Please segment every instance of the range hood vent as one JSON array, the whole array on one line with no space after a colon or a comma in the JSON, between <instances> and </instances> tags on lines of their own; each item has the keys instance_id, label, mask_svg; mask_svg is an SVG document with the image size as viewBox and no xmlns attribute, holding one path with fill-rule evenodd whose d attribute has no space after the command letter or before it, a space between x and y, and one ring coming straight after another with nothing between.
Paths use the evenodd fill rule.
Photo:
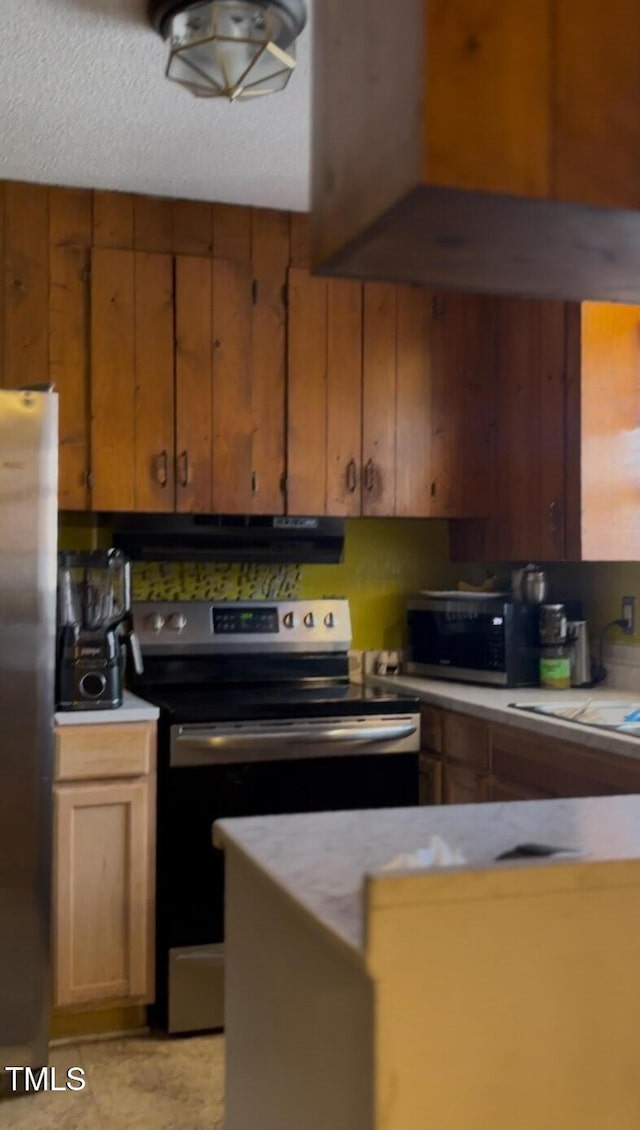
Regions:
<instances>
[{"instance_id":1,"label":"range hood vent","mask_svg":"<svg viewBox=\"0 0 640 1130\"><path fill-rule=\"evenodd\" d=\"M190 561L232 563L333 564L341 561L344 541L344 520L335 518L301 517L227 516L159 514L118 514L112 516L113 545L136 561Z\"/></svg>"}]
</instances>

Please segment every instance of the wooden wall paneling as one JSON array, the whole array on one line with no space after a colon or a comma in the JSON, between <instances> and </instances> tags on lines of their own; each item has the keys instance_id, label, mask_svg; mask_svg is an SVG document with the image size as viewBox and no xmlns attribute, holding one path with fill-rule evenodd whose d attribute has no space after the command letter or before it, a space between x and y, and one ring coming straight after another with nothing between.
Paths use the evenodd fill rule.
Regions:
<instances>
[{"instance_id":1,"label":"wooden wall paneling","mask_svg":"<svg viewBox=\"0 0 640 1130\"><path fill-rule=\"evenodd\" d=\"M290 223L290 261L292 266L310 267L310 215L306 213L291 212L289 217Z\"/></svg>"},{"instance_id":2,"label":"wooden wall paneling","mask_svg":"<svg viewBox=\"0 0 640 1130\"><path fill-rule=\"evenodd\" d=\"M363 302L363 427L362 460L363 472L362 511L365 516L392 516L395 512L395 475L397 455L397 370L396 365L397 289L393 284L365 283Z\"/></svg>"},{"instance_id":3,"label":"wooden wall paneling","mask_svg":"<svg viewBox=\"0 0 640 1130\"><path fill-rule=\"evenodd\" d=\"M362 452L362 285L355 281L328 280L327 386L327 514L342 516L359 516L361 511L362 478L361 474Z\"/></svg>"},{"instance_id":4,"label":"wooden wall paneling","mask_svg":"<svg viewBox=\"0 0 640 1130\"><path fill-rule=\"evenodd\" d=\"M305 269L293 268L289 272L288 370L287 395L287 513L301 515L326 513L327 497L327 283L325 279L312 278Z\"/></svg>"},{"instance_id":5,"label":"wooden wall paneling","mask_svg":"<svg viewBox=\"0 0 640 1130\"><path fill-rule=\"evenodd\" d=\"M212 301L213 369L213 403L212 508L213 512L245 514L252 508L252 446L251 361L252 281L251 264L216 259L212 261L213 277Z\"/></svg>"},{"instance_id":6,"label":"wooden wall paneling","mask_svg":"<svg viewBox=\"0 0 640 1130\"><path fill-rule=\"evenodd\" d=\"M187 255L211 256L213 247L213 205L205 202L186 200L174 200L173 205L173 249L176 254Z\"/></svg>"},{"instance_id":7,"label":"wooden wall paneling","mask_svg":"<svg viewBox=\"0 0 640 1130\"><path fill-rule=\"evenodd\" d=\"M251 257L251 208L242 206L225 204L213 204L213 256L229 260L249 261Z\"/></svg>"},{"instance_id":8,"label":"wooden wall paneling","mask_svg":"<svg viewBox=\"0 0 640 1130\"><path fill-rule=\"evenodd\" d=\"M430 349L431 293L421 288L401 286L397 288L397 426L398 430L396 472L396 516L427 517L431 512L431 362Z\"/></svg>"},{"instance_id":9,"label":"wooden wall paneling","mask_svg":"<svg viewBox=\"0 0 640 1130\"><path fill-rule=\"evenodd\" d=\"M71 246L90 247L92 243L93 221L93 190L58 187L52 187L49 192L49 233L51 247Z\"/></svg>"},{"instance_id":10,"label":"wooden wall paneling","mask_svg":"<svg viewBox=\"0 0 640 1130\"><path fill-rule=\"evenodd\" d=\"M169 199L158 197L135 195L133 199L134 215L134 246L136 250L161 253L171 253L173 249L173 201Z\"/></svg>"},{"instance_id":11,"label":"wooden wall paneling","mask_svg":"<svg viewBox=\"0 0 640 1130\"><path fill-rule=\"evenodd\" d=\"M591 0L577 21L573 0L555 0L556 60L554 103L553 167L553 195L564 200L628 209L640 207L640 116L638 109L640 94L637 48L640 37L640 6L624 0Z\"/></svg>"},{"instance_id":12,"label":"wooden wall paneling","mask_svg":"<svg viewBox=\"0 0 640 1130\"><path fill-rule=\"evenodd\" d=\"M455 517L476 517L490 514L493 498L492 489L491 446L495 376L495 324L493 299L478 295L436 294L432 304L432 478L434 486L432 516Z\"/></svg>"},{"instance_id":13,"label":"wooden wall paneling","mask_svg":"<svg viewBox=\"0 0 640 1130\"><path fill-rule=\"evenodd\" d=\"M104 247L128 249L134 248L134 229L133 196L127 193L95 190L93 194L93 246Z\"/></svg>"},{"instance_id":14,"label":"wooden wall paneling","mask_svg":"<svg viewBox=\"0 0 640 1130\"><path fill-rule=\"evenodd\" d=\"M89 374L90 266L90 249L92 234L92 194L90 190L52 189L50 195L49 233L50 243L49 340L49 374L59 396L59 507L64 510L83 510L89 507L90 433Z\"/></svg>"},{"instance_id":15,"label":"wooden wall paneling","mask_svg":"<svg viewBox=\"0 0 640 1130\"><path fill-rule=\"evenodd\" d=\"M428 86L424 116L424 180L441 185L538 197L548 196L551 179L552 6L548 3L523 5L517 0L458 0L457 4L429 3L426 30L426 82Z\"/></svg>"},{"instance_id":16,"label":"wooden wall paneling","mask_svg":"<svg viewBox=\"0 0 640 1130\"><path fill-rule=\"evenodd\" d=\"M174 380L174 324L173 259L171 255L137 252L135 259L135 508L140 511L173 511L175 503Z\"/></svg>"},{"instance_id":17,"label":"wooden wall paneling","mask_svg":"<svg viewBox=\"0 0 640 1130\"><path fill-rule=\"evenodd\" d=\"M134 252L96 247L92 255L91 306L91 402L92 510L135 510L135 344L134 321Z\"/></svg>"},{"instance_id":18,"label":"wooden wall paneling","mask_svg":"<svg viewBox=\"0 0 640 1130\"><path fill-rule=\"evenodd\" d=\"M287 213L255 208L252 213L252 266L255 289L251 342L252 346L251 365L252 392L251 407L252 431L252 468L255 486L251 498L251 509L254 513L277 514L284 512L283 476L285 469L286 365L286 323L285 294L290 253L289 218Z\"/></svg>"},{"instance_id":19,"label":"wooden wall paneling","mask_svg":"<svg viewBox=\"0 0 640 1130\"><path fill-rule=\"evenodd\" d=\"M46 382L49 371L49 189L39 185L13 182L5 182L5 240L4 277L5 299L4 352L4 382L7 388Z\"/></svg>"},{"instance_id":20,"label":"wooden wall paneling","mask_svg":"<svg viewBox=\"0 0 640 1130\"><path fill-rule=\"evenodd\" d=\"M175 335L176 441L176 506L178 511L211 513L212 463L212 261L207 258L179 256L175 261Z\"/></svg>"}]
</instances>

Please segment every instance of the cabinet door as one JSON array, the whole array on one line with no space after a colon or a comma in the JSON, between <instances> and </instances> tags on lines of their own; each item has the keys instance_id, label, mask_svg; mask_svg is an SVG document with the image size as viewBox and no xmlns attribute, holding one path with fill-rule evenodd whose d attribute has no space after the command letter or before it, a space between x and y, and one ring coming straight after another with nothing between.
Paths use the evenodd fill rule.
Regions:
<instances>
[{"instance_id":1,"label":"cabinet door","mask_svg":"<svg viewBox=\"0 0 640 1130\"><path fill-rule=\"evenodd\" d=\"M396 464L398 458L396 344L397 310L397 287L390 284L367 282L364 286L363 317L363 446L362 450L363 472L362 511L365 516L391 516L395 514Z\"/></svg>"},{"instance_id":2,"label":"cabinet door","mask_svg":"<svg viewBox=\"0 0 640 1130\"><path fill-rule=\"evenodd\" d=\"M212 417L213 395L212 362L212 259L195 257L177 257L175 264L175 320L176 332L175 366L176 508L179 512L211 513L212 508Z\"/></svg>"},{"instance_id":3,"label":"cabinet door","mask_svg":"<svg viewBox=\"0 0 640 1130\"><path fill-rule=\"evenodd\" d=\"M438 294L433 298L431 338L432 397L431 410L432 432L432 496L431 515L450 518L485 516L490 514L493 495L492 443L493 427L492 394L495 381L494 351L495 299L480 295Z\"/></svg>"},{"instance_id":4,"label":"cabinet door","mask_svg":"<svg viewBox=\"0 0 640 1130\"><path fill-rule=\"evenodd\" d=\"M289 271L288 433L287 486L287 511L292 514L328 514L336 516L360 515L361 504L362 290L360 283L311 278L307 270L296 268Z\"/></svg>"},{"instance_id":5,"label":"cabinet door","mask_svg":"<svg viewBox=\"0 0 640 1130\"><path fill-rule=\"evenodd\" d=\"M98 248L92 254L91 311L91 440L92 508L96 510L153 511L172 510L174 505L173 288L173 266L171 256Z\"/></svg>"},{"instance_id":6,"label":"cabinet door","mask_svg":"<svg viewBox=\"0 0 640 1130\"><path fill-rule=\"evenodd\" d=\"M213 346L212 369L212 459L211 508L215 513L245 514L251 511L254 491L251 486L259 484L253 465L252 436L252 279L251 264L215 259L211 262L212 278L212 332ZM194 403L190 410L197 410Z\"/></svg>"},{"instance_id":7,"label":"cabinet door","mask_svg":"<svg viewBox=\"0 0 640 1130\"><path fill-rule=\"evenodd\" d=\"M488 794L488 782L485 776L477 774L472 770L452 762L445 761L443 768L443 803L452 804L481 803L487 800Z\"/></svg>"},{"instance_id":8,"label":"cabinet door","mask_svg":"<svg viewBox=\"0 0 640 1130\"><path fill-rule=\"evenodd\" d=\"M442 762L440 758L421 752L419 756L419 805L438 805L442 803Z\"/></svg>"},{"instance_id":9,"label":"cabinet door","mask_svg":"<svg viewBox=\"0 0 640 1130\"><path fill-rule=\"evenodd\" d=\"M151 1001L153 993L154 854L152 814L155 808L153 778L104 784L59 784L54 786L53 931L54 1007L62 1007L118 1000Z\"/></svg>"},{"instance_id":10,"label":"cabinet door","mask_svg":"<svg viewBox=\"0 0 640 1130\"><path fill-rule=\"evenodd\" d=\"M504 298L497 301L497 355L496 359L497 395L497 485L498 553L502 558L513 559L532 557L547 561L563 559L565 551L565 303Z\"/></svg>"},{"instance_id":11,"label":"cabinet door","mask_svg":"<svg viewBox=\"0 0 640 1130\"><path fill-rule=\"evenodd\" d=\"M364 286L363 353L363 472L362 511L366 516L430 517L432 504L431 453L432 428L431 415L431 293L421 288L368 283Z\"/></svg>"}]
</instances>

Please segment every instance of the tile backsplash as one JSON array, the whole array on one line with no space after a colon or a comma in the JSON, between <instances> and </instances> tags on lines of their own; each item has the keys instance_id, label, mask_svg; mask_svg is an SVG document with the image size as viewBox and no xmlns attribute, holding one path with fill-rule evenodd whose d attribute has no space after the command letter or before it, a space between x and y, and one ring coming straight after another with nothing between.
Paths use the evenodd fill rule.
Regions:
<instances>
[{"instance_id":1,"label":"tile backsplash","mask_svg":"<svg viewBox=\"0 0 640 1130\"><path fill-rule=\"evenodd\" d=\"M181 562L177 563L137 563L133 570L133 596L135 600L164 600L187 599L222 600L280 600L298 597L301 581L302 567L293 565L226 564Z\"/></svg>"}]
</instances>

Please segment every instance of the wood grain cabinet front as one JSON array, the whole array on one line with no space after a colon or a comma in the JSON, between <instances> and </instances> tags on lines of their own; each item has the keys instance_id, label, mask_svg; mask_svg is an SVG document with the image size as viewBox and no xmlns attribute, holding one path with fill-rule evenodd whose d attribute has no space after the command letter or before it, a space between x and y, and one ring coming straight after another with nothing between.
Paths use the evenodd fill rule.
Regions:
<instances>
[{"instance_id":1,"label":"wood grain cabinet front","mask_svg":"<svg viewBox=\"0 0 640 1130\"><path fill-rule=\"evenodd\" d=\"M91 300L91 434L92 508L99 511L188 512L243 514L284 512L285 336L283 295L265 266L257 279L250 262L96 247L92 255Z\"/></svg>"},{"instance_id":2,"label":"wood grain cabinet front","mask_svg":"<svg viewBox=\"0 0 640 1130\"><path fill-rule=\"evenodd\" d=\"M155 863L156 796L154 724L124 725L106 725L61 727L57 729L53 821L52 942L53 963L53 1005L56 1010L83 1010L152 1002L154 989Z\"/></svg>"},{"instance_id":3,"label":"wood grain cabinet front","mask_svg":"<svg viewBox=\"0 0 640 1130\"><path fill-rule=\"evenodd\" d=\"M287 507L292 514L314 513L350 516L447 517L489 514L490 482L486 472L491 426L486 391L491 382L492 303L460 296L436 296L425 288L312 277L304 267L289 271L289 302Z\"/></svg>"}]
</instances>

